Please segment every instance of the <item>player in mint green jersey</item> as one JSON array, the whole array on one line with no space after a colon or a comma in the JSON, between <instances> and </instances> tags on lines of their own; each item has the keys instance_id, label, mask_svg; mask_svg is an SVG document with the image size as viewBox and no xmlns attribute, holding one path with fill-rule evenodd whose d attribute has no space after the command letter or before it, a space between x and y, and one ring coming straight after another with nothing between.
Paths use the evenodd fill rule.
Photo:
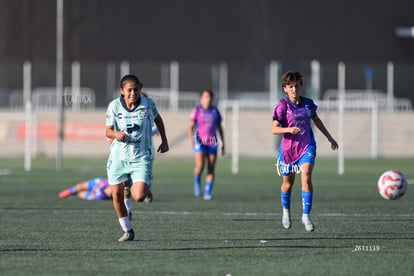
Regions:
<instances>
[{"instance_id":1,"label":"player in mint green jersey","mask_svg":"<svg viewBox=\"0 0 414 276\"><path fill-rule=\"evenodd\" d=\"M163 121L157 110L154 102L150 99L141 95L142 83L135 75L126 75L121 79L120 86L120 90L121 96L109 103L106 114L106 137L113 140L110 147L110 153L107 164L107 168L108 180L111 187L114 208L119 220L121 226L125 233L118 241L129 241L134 239L134 232L132 228L124 202L124 191L125 183L130 176L132 183L130 189L133 199L139 202L143 201L150 193L149 185L151 181L152 143L152 126L151 122L154 121L161 137L161 144L157 151L161 153L167 152L169 149Z\"/></svg>"}]
</instances>

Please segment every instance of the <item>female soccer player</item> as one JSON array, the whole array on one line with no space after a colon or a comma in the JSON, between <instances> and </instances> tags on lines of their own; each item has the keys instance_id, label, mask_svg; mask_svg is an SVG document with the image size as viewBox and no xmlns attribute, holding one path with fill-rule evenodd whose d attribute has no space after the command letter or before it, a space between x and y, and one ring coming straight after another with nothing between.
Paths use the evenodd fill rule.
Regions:
<instances>
[{"instance_id":1,"label":"female soccer player","mask_svg":"<svg viewBox=\"0 0 414 276\"><path fill-rule=\"evenodd\" d=\"M103 177L96 177L98 178L93 178L79 183L71 187L60 192L59 195L60 198L65 198L76 194L79 198L86 200L103 200L111 198L111 189L107 179Z\"/></svg>"},{"instance_id":2,"label":"female soccer player","mask_svg":"<svg viewBox=\"0 0 414 276\"><path fill-rule=\"evenodd\" d=\"M217 107L212 106L213 92L210 90L203 90L201 93L200 100L201 104L192 111L188 134L191 146L194 151L195 155L194 182L194 195L198 198L201 194L201 181L200 181L205 162L207 159L207 171L204 195L204 200L211 200L214 181L214 172L217 153L218 141L216 133L216 130L218 130L221 140L222 145L221 150L223 155L225 151L225 147L223 131L221 124L222 117Z\"/></svg>"},{"instance_id":3,"label":"female soccer player","mask_svg":"<svg viewBox=\"0 0 414 276\"><path fill-rule=\"evenodd\" d=\"M139 202L143 201L150 194L149 184L151 180L152 145L151 136L151 120L155 122L161 138L161 144L157 151L163 153L169 150L168 144L163 121L157 110L155 105L152 100L141 95L142 83L135 75L125 75L120 82L120 90L121 96L109 103L106 114L106 137L114 140L111 144L107 167L108 180L111 187L114 208L119 220L120 224L125 233L118 241L129 241L134 239L134 232L131 225L123 199L125 183L130 176L132 183L130 189L133 199Z\"/></svg>"},{"instance_id":4,"label":"female soccer player","mask_svg":"<svg viewBox=\"0 0 414 276\"><path fill-rule=\"evenodd\" d=\"M103 177L97 177L78 183L71 187L63 190L59 194L59 198L65 198L76 195L81 199L88 200L103 200L112 199L112 193L111 188L107 179ZM124 193L124 203L126 207L129 218L132 219L131 195L129 189L131 182L128 178L128 185L125 186L128 188L127 192Z\"/></svg>"},{"instance_id":5,"label":"female soccer player","mask_svg":"<svg viewBox=\"0 0 414 276\"><path fill-rule=\"evenodd\" d=\"M332 137L318 116L316 112L317 107L311 99L300 96L300 92L303 82L303 76L298 72L294 72L288 71L282 77L282 86L286 96L277 103L274 109L273 114L272 134L277 135L283 135L280 147L276 166L279 174L283 175L283 181L281 187L281 200L283 209L282 222L283 227L287 229L291 227L290 205L291 199L291 191L295 178L295 173L301 173L303 210L302 221L305 227L306 231L311 232L315 227L309 216L312 208L313 188L311 177L316 155L316 145L310 122L312 120L315 125L326 137L331 144L332 150L336 150L338 146L337 142Z\"/></svg>"}]
</instances>

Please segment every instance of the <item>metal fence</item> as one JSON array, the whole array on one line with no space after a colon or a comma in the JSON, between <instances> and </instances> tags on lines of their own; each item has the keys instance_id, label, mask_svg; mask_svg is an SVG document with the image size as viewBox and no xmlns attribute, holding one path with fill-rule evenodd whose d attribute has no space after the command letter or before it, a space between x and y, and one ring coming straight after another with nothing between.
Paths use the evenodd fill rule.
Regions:
<instances>
[{"instance_id":1,"label":"metal fence","mask_svg":"<svg viewBox=\"0 0 414 276\"><path fill-rule=\"evenodd\" d=\"M63 103L66 109L89 109L105 107L119 92L119 78L126 73L137 74L144 83L143 90L156 100L161 109L189 109L197 104L199 91L205 88L212 89L216 95L216 103L220 100L238 99L246 106L271 105L283 95L279 80L283 72L289 70L297 70L303 73L305 81L304 86L304 94L317 100L335 101L339 81L338 64L314 61L286 64L270 61L265 64L243 65L225 62L214 64L169 62L163 63L115 62L105 63L86 63L77 61L64 64L63 85L65 89ZM360 64L347 64L344 82L347 100L355 102L363 102L375 99L380 107L402 110L410 110L414 97L412 90L414 86L414 64L390 63L379 63L370 65ZM56 102L56 65L33 62L31 68L32 101L36 109L52 109ZM0 63L0 108L23 109L23 65Z\"/></svg>"}]
</instances>

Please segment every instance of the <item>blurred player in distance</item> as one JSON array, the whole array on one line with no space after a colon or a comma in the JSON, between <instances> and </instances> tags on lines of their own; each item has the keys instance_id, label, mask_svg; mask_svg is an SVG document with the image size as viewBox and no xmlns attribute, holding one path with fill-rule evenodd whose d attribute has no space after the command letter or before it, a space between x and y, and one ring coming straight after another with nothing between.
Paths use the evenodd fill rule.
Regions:
<instances>
[{"instance_id":1,"label":"blurred player in distance","mask_svg":"<svg viewBox=\"0 0 414 276\"><path fill-rule=\"evenodd\" d=\"M283 227L287 229L291 228L291 216L290 212L291 192L295 179L295 173L301 173L303 213L302 218L302 222L308 232L313 231L315 227L310 217L313 196L312 173L315 162L316 152L316 144L311 126L311 119L314 124L326 137L331 144L332 151L338 149L338 144L330 134L319 117L316 112L317 107L314 103L312 99L301 96L301 90L303 83L303 77L301 73L289 71L282 75L282 86L286 96L277 102L273 112L272 135L282 135L276 166L279 174L283 177L281 188L281 200L283 209L282 222Z\"/></svg>"},{"instance_id":2,"label":"blurred player in distance","mask_svg":"<svg viewBox=\"0 0 414 276\"><path fill-rule=\"evenodd\" d=\"M96 177L98 178L93 178L79 183L67 189L63 190L59 193L59 198L65 198L76 195L80 198L86 200L100 200L111 199L111 189L107 179L103 177Z\"/></svg>"},{"instance_id":3,"label":"blurred player in distance","mask_svg":"<svg viewBox=\"0 0 414 276\"><path fill-rule=\"evenodd\" d=\"M194 108L191 114L188 135L191 147L193 149L195 156L194 179L194 195L198 198L201 194L201 176L205 165L205 161L207 161L207 172L203 200L212 200L212 191L214 183L215 174L214 173L218 147L218 141L216 132L218 131L221 141L221 151L223 156L225 152L225 144L223 130L221 124L222 118L218 108L212 105L213 93L211 90L202 90L200 98L200 104Z\"/></svg>"},{"instance_id":4,"label":"blurred player in distance","mask_svg":"<svg viewBox=\"0 0 414 276\"><path fill-rule=\"evenodd\" d=\"M149 187L151 179L152 147L152 130L151 121L155 122L161 138L161 143L157 151L162 153L167 152L169 148L163 121L152 99L142 96L141 91L143 84L135 75L125 75L120 82L120 97L109 103L106 114L106 137L113 140L110 147L110 153L107 164L107 168L108 180L111 187L114 208L121 226L124 232L119 241L130 241L134 239L134 232L123 201L125 183L130 176L132 183L130 190L132 197L135 201L141 202L149 195L150 191Z\"/></svg>"},{"instance_id":5,"label":"blurred player in distance","mask_svg":"<svg viewBox=\"0 0 414 276\"><path fill-rule=\"evenodd\" d=\"M88 200L103 200L112 199L112 195L111 188L108 181L105 177L97 177L78 183L71 187L63 190L59 194L59 198L66 198L72 196L77 196L81 199ZM126 192L124 194L124 202L127 209L127 212L130 219L132 218L132 210L130 202L131 197L130 193Z\"/></svg>"}]
</instances>

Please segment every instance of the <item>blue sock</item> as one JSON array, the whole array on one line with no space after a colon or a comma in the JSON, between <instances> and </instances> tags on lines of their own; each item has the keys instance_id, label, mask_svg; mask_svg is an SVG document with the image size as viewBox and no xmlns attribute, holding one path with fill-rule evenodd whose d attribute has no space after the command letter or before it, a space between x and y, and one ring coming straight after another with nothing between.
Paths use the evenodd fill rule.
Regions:
<instances>
[{"instance_id":1,"label":"blue sock","mask_svg":"<svg viewBox=\"0 0 414 276\"><path fill-rule=\"evenodd\" d=\"M75 195L76 193L75 186L74 186L70 188L70 191L72 195Z\"/></svg>"},{"instance_id":2,"label":"blue sock","mask_svg":"<svg viewBox=\"0 0 414 276\"><path fill-rule=\"evenodd\" d=\"M302 190L302 196L303 210L303 214L310 214L312 207L312 205L313 191L307 192Z\"/></svg>"},{"instance_id":3,"label":"blue sock","mask_svg":"<svg viewBox=\"0 0 414 276\"><path fill-rule=\"evenodd\" d=\"M283 192L281 189L281 197L282 207L285 209L290 209L291 197L291 191L287 192Z\"/></svg>"},{"instance_id":4,"label":"blue sock","mask_svg":"<svg viewBox=\"0 0 414 276\"><path fill-rule=\"evenodd\" d=\"M200 186L201 188L200 177L198 176L194 176L194 195L196 196L200 196L201 191L199 190L201 189Z\"/></svg>"},{"instance_id":5,"label":"blue sock","mask_svg":"<svg viewBox=\"0 0 414 276\"><path fill-rule=\"evenodd\" d=\"M207 181L205 185L205 194L211 195L211 194L213 187L213 181Z\"/></svg>"}]
</instances>

